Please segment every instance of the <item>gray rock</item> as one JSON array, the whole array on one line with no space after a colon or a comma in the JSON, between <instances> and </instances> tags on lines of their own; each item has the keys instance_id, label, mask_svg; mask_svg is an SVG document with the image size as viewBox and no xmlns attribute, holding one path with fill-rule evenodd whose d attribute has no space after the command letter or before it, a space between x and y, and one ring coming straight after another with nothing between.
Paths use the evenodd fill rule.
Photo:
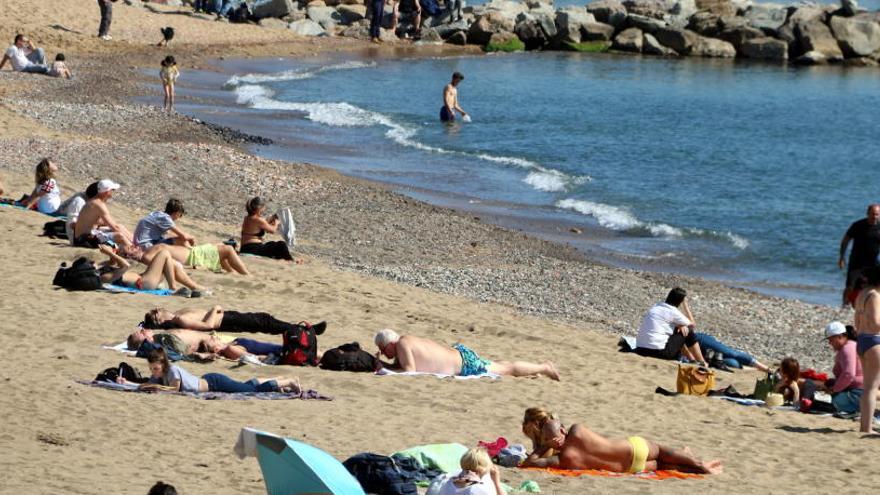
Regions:
<instances>
[{"instance_id":1,"label":"gray rock","mask_svg":"<svg viewBox=\"0 0 880 495\"><path fill-rule=\"evenodd\" d=\"M683 17L683 18L688 19L698 11L695 0L678 0L672 7L669 12L670 14Z\"/></svg>"},{"instance_id":2,"label":"gray rock","mask_svg":"<svg viewBox=\"0 0 880 495\"><path fill-rule=\"evenodd\" d=\"M640 53L642 50L644 37L642 31L637 28L628 28L617 35L613 40L612 49L623 51Z\"/></svg>"},{"instance_id":3,"label":"gray rock","mask_svg":"<svg viewBox=\"0 0 880 495\"><path fill-rule=\"evenodd\" d=\"M666 27L657 30L653 35L661 44L675 51L679 54L688 54L693 44L700 36L692 31L674 28Z\"/></svg>"},{"instance_id":4,"label":"gray rock","mask_svg":"<svg viewBox=\"0 0 880 495\"><path fill-rule=\"evenodd\" d=\"M662 19L670 11L674 5L674 1L670 0L624 0L623 4L629 14L635 14L658 19Z\"/></svg>"},{"instance_id":5,"label":"gray rock","mask_svg":"<svg viewBox=\"0 0 880 495\"><path fill-rule=\"evenodd\" d=\"M707 11L722 16L736 16L738 9L730 0L695 0L696 2L697 9L701 11Z\"/></svg>"},{"instance_id":6,"label":"gray rock","mask_svg":"<svg viewBox=\"0 0 880 495\"><path fill-rule=\"evenodd\" d=\"M801 53L816 52L821 52L828 61L837 61L843 59L843 54L836 40L832 34L830 29L819 19L811 21L800 22L795 25L795 33L798 39L799 46Z\"/></svg>"},{"instance_id":7,"label":"gray rock","mask_svg":"<svg viewBox=\"0 0 880 495\"><path fill-rule=\"evenodd\" d=\"M858 57L845 60L843 65L850 67L877 67L880 63L876 60L866 57Z\"/></svg>"},{"instance_id":8,"label":"gray rock","mask_svg":"<svg viewBox=\"0 0 880 495\"><path fill-rule=\"evenodd\" d=\"M329 31L342 21L342 17L340 14L335 8L326 6L310 6L307 9L308 18L320 24L325 30Z\"/></svg>"},{"instance_id":9,"label":"gray rock","mask_svg":"<svg viewBox=\"0 0 880 495\"><path fill-rule=\"evenodd\" d=\"M442 25L434 27L443 39L447 39L451 36L456 32L461 31L467 31L469 27L468 23L463 19L455 22Z\"/></svg>"},{"instance_id":10,"label":"gray rock","mask_svg":"<svg viewBox=\"0 0 880 495\"><path fill-rule=\"evenodd\" d=\"M832 16L829 24L834 36L837 40L839 46L847 58L863 57L871 55L880 49L880 24L865 20L861 20L854 17L846 17Z\"/></svg>"},{"instance_id":11,"label":"gray rock","mask_svg":"<svg viewBox=\"0 0 880 495\"><path fill-rule=\"evenodd\" d=\"M558 35L558 31L555 20L555 11L551 14L541 13L533 13L534 18L545 35L549 39L553 39Z\"/></svg>"},{"instance_id":12,"label":"gray rock","mask_svg":"<svg viewBox=\"0 0 880 495\"><path fill-rule=\"evenodd\" d=\"M515 17L511 17L500 11L496 10L488 10L485 14L479 15L474 23L470 25L467 36L468 41L472 44L483 45L487 44L492 35L501 32L512 32L515 27Z\"/></svg>"},{"instance_id":13,"label":"gray rock","mask_svg":"<svg viewBox=\"0 0 880 495\"><path fill-rule=\"evenodd\" d=\"M743 40L742 45L736 50L746 58L778 61L784 61L788 59L788 44L784 41L766 37L754 38Z\"/></svg>"},{"instance_id":14,"label":"gray rock","mask_svg":"<svg viewBox=\"0 0 880 495\"><path fill-rule=\"evenodd\" d=\"M794 63L800 65L819 65L827 63L828 61L827 57L821 52L817 51L810 51L803 54L793 60Z\"/></svg>"},{"instance_id":15,"label":"gray rock","mask_svg":"<svg viewBox=\"0 0 880 495\"><path fill-rule=\"evenodd\" d=\"M340 34L340 36L364 40L370 40L369 25L355 24L345 28Z\"/></svg>"},{"instance_id":16,"label":"gray rock","mask_svg":"<svg viewBox=\"0 0 880 495\"><path fill-rule=\"evenodd\" d=\"M356 5L342 4L336 9L341 17L341 23L348 25L364 19L366 16L366 7L363 5Z\"/></svg>"},{"instance_id":17,"label":"gray rock","mask_svg":"<svg viewBox=\"0 0 880 495\"><path fill-rule=\"evenodd\" d=\"M288 29L288 22L280 19L274 18L265 18L258 21L258 25L262 27L273 29Z\"/></svg>"},{"instance_id":18,"label":"gray rock","mask_svg":"<svg viewBox=\"0 0 880 495\"><path fill-rule=\"evenodd\" d=\"M668 23L662 20L636 14L632 14L627 17L626 27L634 27L639 29L646 33L653 33L662 28L668 27Z\"/></svg>"},{"instance_id":19,"label":"gray rock","mask_svg":"<svg viewBox=\"0 0 880 495\"><path fill-rule=\"evenodd\" d=\"M827 13L824 9L814 5L809 5L789 9L789 14L786 23L795 26L799 23L806 22L811 22L817 20L824 23Z\"/></svg>"},{"instance_id":20,"label":"gray rock","mask_svg":"<svg viewBox=\"0 0 880 495\"><path fill-rule=\"evenodd\" d=\"M251 11L254 18L258 20L271 17L276 18L280 18L286 16L296 9L292 0L260 0L262 1L254 4Z\"/></svg>"},{"instance_id":21,"label":"gray rock","mask_svg":"<svg viewBox=\"0 0 880 495\"><path fill-rule=\"evenodd\" d=\"M736 50L732 44L725 41L713 38L703 37L698 37L693 43L688 54L695 56L717 58L734 58L736 55Z\"/></svg>"},{"instance_id":22,"label":"gray rock","mask_svg":"<svg viewBox=\"0 0 880 495\"><path fill-rule=\"evenodd\" d=\"M526 50L533 50L541 47L548 43L550 39L545 34L532 15L526 14L518 17L518 21L514 31L519 38L526 46Z\"/></svg>"},{"instance_id":23,"label":"gray rock","mask_svg":"<svg viewBox=\"0 0 880 495\"><path fill-rule=\"evenodd\" d=\"M847 17L851 17L857 15L859 11L859 7L856 0L841 0L841 7L840 11L841 15Z\"/></svg>"},{"instance_id":24,"label":"gray rock","mask_svg":"<svg viewBox=\"0 0 880 495\"><path fill-rule=\"evenodd\" d=\"M426 28L422 30L420 42L423 43L441 43L444 41L440 34L436 28Z\"/></svg>"},{"instance_id":25,"label":"gray rock","mask_svg":"<svg viewBox=\"0 0 880 495\"><path fill-rule=\"evenodd\" d=\"M581 36L581 41L609 41L612 39L615 29L613 26L598 22L589 22L582 25Z\"/></svg>"},{"instance_id":26,"label":"gray rock","mask_svg":"<svg viewBox=\"0 0 880 495\"><path fill-rule=\"evenodd\" d=\"M677 28L682 29L686 29L690 21L690 18L678 15L670 14L666 14L663 19L668 26Z\"/></svg>"},{"instance_id":27,"label":"gray rock","mask_svg":"<svg viewBox=\"0 0 880 495\"><path fill-rule=\"evenodd\" d=\"M492 34L492 35L487 45L507 45L515 40L520 41L516 34L509 32L500 32Z\"/></svg>"},{"instance_id":28,"label":"gray rock","mask_svg":"<svg viewBox=\"0 0 880 495\"><path fill-rule=\"evenodd\" d=\"M786 8L779 4L771 4L754 4L746 10L744 16L751 27L758 29L776 30L785 23L788 13Z\"/></svg>"},{"instance_id":29,"label":"gray rock","mask_svg":"<svg viewBox=\"0 0 880 495\"><path fill-rule=\"evenodd\" d=\"M663 45L650 33L644 33L643 38L643 53L652 55L667 56L677 56L678 54L676 51Z\"/></svg>"},{"instance_id":30,"label":"gray rock","mask_svg":"<svg viewBox=\"0 0 880 495\"><path fill-rule=\"evenodd\" d=\"M626 21L627 11L623 4L618 0L596 0L586 5L586 10L595 17L598 22L608 24L618 28L622 27Z\"/></svg>"},{"instance_id":31,"label":"gray rock","mask_svg":"<svg viewBox=\"0 0 880 495\"><path fill-rule=\"evenodd\" d=\"M561 42L580 43L582 38L582 29L586 23L596 22L594 16L581 9L566 8L558 11L555 20L557 31L556 41Z\"/></svg>"},{"instance_id":32,"label":"gray rock","mask_svg":"<svg viewBox=\"0 0 880 495\"><path fill-rule=\"evenodd\" d=\"M456 31L446 40L448 44L449 43L455 45L463 45L467 44L467 34L463 31Z\"/></svg>"},{"instance_id":33,"label":"gray rock","mask_svg":"<svg viewBox=\"0 0 880 495\"><path fill-rule=\"evenodd\" d=\"M300 36L317 36L325 34L324 28L316 22L310 19L304 19L289 24L289 29Z\"/></svg>"},{"instance_id":34,"label":"gray rock","mask_svg":"<svg viewBox=\"0 0 880 495\"><path fill-rule=\"evenodd\" d=\"M719 33L717 37L733 45L737 52L740 52L743 44L748 40L765 38L765 34L760 30L750 27L740 27L736 28L728 29ZM784 41L780 41L785 44L787 50L788 44Z\"/></svg>"},{"instance_id":35,"label":"gray rock","mask_svg":"<svg viewBox=\"0 0 880 495\"><path fill-rule=\"evenodd\" d=\"M553 10L553 4L554 4L553 0L526 0L526 4L530 10L543 10L548 9Z\"/></svg>"},{"instance_id":36,"label":"gray rock","mask_svg":"<svg viewBox=\"0 0 880 495\"><path fill-rule=\"evenodd\" d=\"M690 19L687 28L701 35L712 37L718 34L721 31L720 24L721 17L717 14L706 11L695 13Z\"/></svg>"}]
</instances>

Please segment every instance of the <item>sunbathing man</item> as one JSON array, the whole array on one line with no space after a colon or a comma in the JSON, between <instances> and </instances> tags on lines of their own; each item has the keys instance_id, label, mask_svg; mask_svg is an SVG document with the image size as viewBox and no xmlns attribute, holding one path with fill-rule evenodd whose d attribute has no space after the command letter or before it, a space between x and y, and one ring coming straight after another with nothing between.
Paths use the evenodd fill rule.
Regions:
<instances>
[{"instance_id":1,"label":"sunbathing man","mask_svg":"<svg viewBox=\"0 0 880 495\"><path fill-rule=\"evenodd\" d=\"M252 313L243 313L235 311L226 311L217 304L206 312L198 309L186 308L174 312L158 307L145 314L144 321L144 327L148 329L185 329L201 331L217 331L242 333L263 333L279 335L292 328L294 324L279 320L267 313L262 312ZM319 322L311 327L317 336L323 334L326 328L326 322Z\"/></svg>"},{"instance_id":2,"label":"sunbathing man","mask_svg":"<svg viewBox=\"0 0 880 495\"><path fill-rule=\"evenodd\" d=\"M431 340L410 335L400 336L391 329L383 329L377 333L374 340L379 350L378 358L382 355L395 360L392 364L380 362L380 366L394 370L423 372L462 376L480 375L486 372L515 377L542 375L558 381L561 377L552 361L539 364L520 361L489 361L479 357L475 352L460 343L450 347Z\"/></svg>"},{"instance_id":3,"label":"sunbathing man","mask_svg":"<svg viewBox=\"0 0 880 495\"><path fill-rule=\"evenodd\" d=\"M281 355L283 349L283 345L257 341L250 339L238 338L227 344L214 334L205 332L185 329L154 330L142 328L128 335L127 342L128 349L133 350L138 349L144 341L158 344L169 347L181 355L204 360L212 359L219 357L236 360L247 354L265 356L270 354Z\"/></svg>"},{"instance_id":4,"label":"sunbathing man","mask_svg":"<svg viewBox=\"0 0 880 495\"><path fill-rule=\"evenodd\" d=\"M105 244L111 241L124 247L133 245L131 233L123 226L115 222L109 212L107 202L111 199L113 192L121 186L111 180L105 179L97 183L95 196L89 198L79 214L74 227L73 245L78 246L95 248L100 244Z\"/></svg>"},{"instance_id":5,"label":"sunbathing man","mask_svg":"<svg viewBox=\"0 0 880 495\"><path fill-rule=\"evenodd\" d=\"M721 460L699 461L687 447L677 450L648 441L644 438L635 436L625 439L609 439L594 432L579 424L575 424L567 429L555 418L547 417L540 427L540 444L549 449L553 449L555 453L543 458L533 455L526 459L522 465L526 467L558 467L564 469L596 469L617 472L637 473L646 471L669 470L707 474L720 474L723 470ZM529 412L535 408L526 411L526 419L530 418ZM525 422L522 429L526 430Z\"/></svg>"}]
</instances>

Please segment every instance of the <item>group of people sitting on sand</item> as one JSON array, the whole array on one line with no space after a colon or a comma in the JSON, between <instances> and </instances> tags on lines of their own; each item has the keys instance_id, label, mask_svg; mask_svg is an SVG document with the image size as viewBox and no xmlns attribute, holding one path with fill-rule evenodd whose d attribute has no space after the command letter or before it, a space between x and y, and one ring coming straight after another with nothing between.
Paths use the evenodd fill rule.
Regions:
<instances>
[{"instance_id":1,"label":"group of people sitting on sand","mask_svg":"<svg viewBox=\"0 0 880 495\"><path fill-rule=\"evenodd\" d=\"M72 74L66 65L65 55L61 53L56 54L54 61L50 66L47 62L45 51L41 48L36 47L28 37L22 34L17 34L14 38L13 44L5 51L0 63L0 71L9 62L13 71L27 73L43 74L55 77L71 78Z\"/></svg>"}]
</instances>

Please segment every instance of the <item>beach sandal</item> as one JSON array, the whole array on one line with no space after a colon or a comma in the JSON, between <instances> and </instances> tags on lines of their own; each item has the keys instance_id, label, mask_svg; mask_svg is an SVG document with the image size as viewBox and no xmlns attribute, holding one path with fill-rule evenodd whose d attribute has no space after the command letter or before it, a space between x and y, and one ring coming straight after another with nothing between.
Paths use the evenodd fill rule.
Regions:
<instances>
[{"instance_id":1,"label":"beach sandal","mask_svg":"<svg viewBox=\"0 0 880 495\"><path fill-rule=\"evenodd\" d=\"M172 295L188 298L192 297L192 292L189 288L185 287L179 287Z\"/></svg>"}]
</instances>

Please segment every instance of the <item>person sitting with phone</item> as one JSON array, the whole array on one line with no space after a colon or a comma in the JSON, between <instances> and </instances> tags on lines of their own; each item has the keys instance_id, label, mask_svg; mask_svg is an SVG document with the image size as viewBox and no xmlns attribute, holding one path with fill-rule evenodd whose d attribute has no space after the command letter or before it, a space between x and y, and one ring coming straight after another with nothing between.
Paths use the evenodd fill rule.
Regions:
<instances>
[{"instance_id":1,"label":"person sitting with phone","mask_svg":"<svg viewBox=\"0 0 880 495\"><path fill-rule=\"evenodd\" d=\"M264 242L263 238L266 233L276 233L279 226L279 219L277 215L273 215L267 219L263 216L267 206L264 200L259 197L254 197L247 202L246 207L247 215L244 219L241 231L241 253L292 261L293 259L285 242L277 241Z\"/></svg>"}]
</instances>

